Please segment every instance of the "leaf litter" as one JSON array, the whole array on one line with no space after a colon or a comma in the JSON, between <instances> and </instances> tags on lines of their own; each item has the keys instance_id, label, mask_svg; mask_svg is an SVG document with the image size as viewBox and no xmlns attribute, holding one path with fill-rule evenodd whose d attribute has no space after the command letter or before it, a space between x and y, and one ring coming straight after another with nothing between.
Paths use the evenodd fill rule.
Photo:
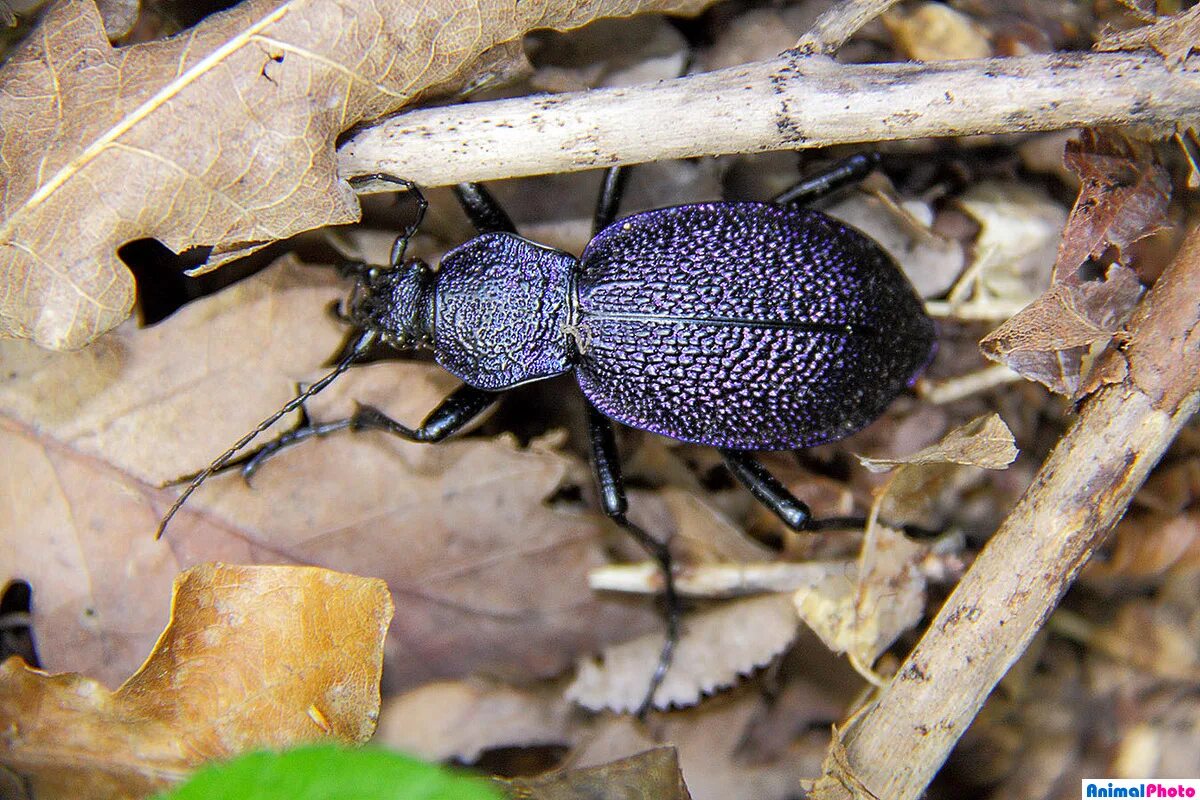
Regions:
<instances>
[{"instance_id":1,"label":"leaf litter","mask_svg":"<svg viewBox=\"0 0 1200 800\"><path fill-rule=\"evenodd\" d=\"M173 494L153 485L198 468L290 394L292 382L313 380L340 335L319 309L344 291L326 274L289 265L263 275L270 288L221 294L143 332L120 329L69 363L30 348L1 348L0 414L6 454L15 454L3 478L10 497L37 493L28 507L6 511L4 576L32 578L38 646L63 668L112 673L112 686L134 668L168 617L161 599L178 569L205 560L314 562L387 577L405 622L389 636L387 694L404 716L384 719L379 739L431 744L430 756L488 763L507 747L567 745L566 771L673 742L694 797L794 797L801 778L820 774L832 724L850 714L862 697L863 680L802 625L791 645L744 681L691 708L652 714L645 726L608 714L585 714L564 701L562 667L586 653L659 630L650 609L609 594L598 601L582 584L624 546L601 519L573 499L589 490L586 468L560 434L538 435L521 447L511 438L476 435L442 448L423 448L372 436L307 445L266 465L249 493L233 475L207 485L159 546L143 537ZM1183 605L1195 584L1194 527L1174 500L1126 517L1110 554L1110 571L1088 569L1089 592L1105 592L1099 609L1072 595L1027 659L1047 675L1020 666L993 699L1010 703L982 716L962 744L991 743L992 748L951 757L998 796L1045 796L1073 770L1130 775L1185 769L1196 709L1176 700L1185 674L1168 670L1187 635L1186 612L1125 609L1131 582L1147 605ZM816 535L799 544L736 488L722 484L713 454L629 433L624 440L632 462L654 441L666 454L639 471L631 508L654 516L653 532L677 530L684 576L722 567L721 557L767 566L780 537L784 553L812 552L837 563L843 584L861 579L847 548L865 553L861 536ZM1021 175L960 192L937 183L916 201L906 187L900 204L922 215L956 202L981 227L977 239L931 224L949 256L928 258L941 286L953 281L955 254L974 249L980 314L1042 292L1064 204L1051 193L1026 190ZM845 467L845 452L910 453L937 439L938 432L999 405L1026 449L1039 457L1063 424L1061 406L1026 386L966 395L937 410L903 397L885 421L844 444L816 449L798 462L782 455L767 459L790 487L816 507L851 513L891 478ZM906 552L911 543L877 529L864 564L866 604L851 595L841 607L844 640L869 664L885 629L905 630L917 582L953 579L955 551ZM981 542L1032 472L1024 460L994 478L943 464L947 477L889 486L878 513L888 521L964 525L971 548ZM362 368L309 409L316 420L340 417L358 397L414 422L454 384L430 365L388 363ZM944 377L971 366L953 339L977 340L968 315L950 312L934 372ZM999 53L1013 44L997 27L1008 9L960 9L985 26ZM1092 310L1107 303L1086 298L1077 317L1105 332L1091 344L1120 343L1119 322L1097 322ZM856 60L895 58L879 31L848 45ZM1148 661L1130 650L1143 626L1164 646L1161 659ZM1129 202L1092 230L1121 231ZM569 177L554 193L591 195L592 188ZM1196 448L1185 442L1172 464L1194 464ZM1137 275L1151 276L1134 247L1126 260ZM886 676L895 657L884 651L872 669ZM523 181L506 189L520 212ZM1095 745L1118 738L1111 760ZM548 219L537 235L554 239L556 225ZM708 170L714 186L721 184L724 165ZM1102 264L1118 282L1130 277L1106 262ZM709 668L738 661L702 656ZM744 528L764 537L762 542L739 538ZM544 208L525 212L525 219L553 215ZM554 630L526 638L537 622ZM1071 635L1084 650L1061 646ZM577 224L561 240L579 240ZM1140 676L1147 663L1160 674Z\"/></svg>"}]
</instances>

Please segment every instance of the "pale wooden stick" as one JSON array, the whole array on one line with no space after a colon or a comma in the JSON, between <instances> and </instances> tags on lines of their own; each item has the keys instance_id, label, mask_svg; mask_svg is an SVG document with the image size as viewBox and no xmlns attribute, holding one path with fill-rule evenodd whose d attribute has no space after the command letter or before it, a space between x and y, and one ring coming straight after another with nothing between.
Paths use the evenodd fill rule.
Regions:
<instances>
[{"instance_id":1,"label":"pale wooden stick","mask_svg":"<svg viewBox=\"0 0 1200 800\"><path fill-rule=\"evenodd\" d=\"M900 0L849 0L831 7L820 16L809 31L800 38L795 46L796 51L806 54L833 54L861 28L873 19L886 11Z\"/></svg>"},{"instance_id":2,"label":"pale wooden stick","mask_svg":"<svg viewBox=\"0 0 1200 800\"><path fill-rule=\"evenodd\" d=\"M1100 546L1176 433L1200 406L1200 255L1200 225L1190 230L1185 246L1142 303L1129 327L1131 339L1122 353L1109 354L1117 366L1129 369L1124 381L1101 389L1084 403L1076 423L1059 442L1024 495L973 564L891 682L872 705L849 725L827 759L827 774L816 782L812 798L846 800L854 795L848 786L864 786L877 797L904 800L920 796L1001 677L1023 652L1089 557Z\"/></svg>"},{"instance_id":3,"label":"pale wooden stick","mask_svg":"<svg viewBox=\"0 0 1200 800\"><path fill-rule=\"evenodd\" d=\"M339 148L339 173L346 176L383 172L430 186L716 154L806 148L847 143L1052 130L1080 126L1146 124L1170 134L1180 125L1200 118L1200 55L1173 71L1156 54L1070 53L950 62L840 65L825 57L788 53L771 60L639 86L447 106L404 113L357 132ZM380 183L360 191L391 191L394 187Z\"/></svg>"}]
</instances>

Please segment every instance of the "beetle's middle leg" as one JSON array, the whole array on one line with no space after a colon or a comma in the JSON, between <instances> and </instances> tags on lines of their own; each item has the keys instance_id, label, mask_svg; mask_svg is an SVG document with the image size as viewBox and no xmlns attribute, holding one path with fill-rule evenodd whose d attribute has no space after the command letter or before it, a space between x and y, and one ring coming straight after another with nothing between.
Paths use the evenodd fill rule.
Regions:
<instances>
[{"instance_id":1,"label":"beetle's middle leg","mask_svg":"<svg viewBox=\"0 0 1200 800\"><path fill-rule=\"evenodd\" d=\"M773 198L772 203L786 205L807 205L850 185L860 182L879 165L879 157L877 153L872 152L853 155L833 163L815 174L807 176L790 188Z\"/></svg>"},{"instance_id":2,"label":"beetle's middle leg","mask_svg":"<svg viewBox=\"0 0 1200 800\"><path fill-rule=\"evenodd\" d=\"M456 185L453 189L455 195L472 224L480 234L502 232L517 234L516 227L509 216L486 188L480 183L464 182Z\"/></svg>"},{"instance_id":3,"label":"beetle's middle leg","mask_svg":"<svg viewBox=\"0 0 1200 800\"><path fill-rule=\"evenodd\" d=\"M237 469L248 482L267 460L284 450L309 439L320 438L342 431L382 430L411 442L434 443L440 442L460 431L481 414L499 401L500 393L485 391L463 384L438 404L416 428L411 428L389 417L373 406L359 405L350 417L323 423L312 423L304 411L298 425L240 459L229 463L223 471Z\"/></svg>"},{"instance_id":4,"label":"beetle's middle leg","mask_svg":"<svg viewBox=\"0 0 1200 800\"><path fill-rule=\"evenodd\" d=\"M651 707L658 688L661 684L671 663L679 635L681 608L674 581L671 555L667 545L652 536L639 526L627 519L626 512L628 507L612 422L587 402L589 430L594 469L598 484L600 501L604 513L626 531L659 564L664 580L664 595L667 629L666 639L646 695L636 713L639 718L644 717Z\"/></svg>"}]
</instances>

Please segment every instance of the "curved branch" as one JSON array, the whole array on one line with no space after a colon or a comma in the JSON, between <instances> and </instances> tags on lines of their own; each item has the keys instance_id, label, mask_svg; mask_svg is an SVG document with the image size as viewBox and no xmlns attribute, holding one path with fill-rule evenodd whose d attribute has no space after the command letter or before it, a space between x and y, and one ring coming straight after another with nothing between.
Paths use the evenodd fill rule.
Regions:
<instances>
[{"instance_id":1,"label":"curved branch","mask_svg":"<svg viewBox=\"0 0 1200 800\"><path fill-rule=\"evenodd\" d=\"M1072 53L948 62L841 65L825 57L789 51L775 59L634 87L526 97L418 110L387 119L352 136L339 149L339 171L344 177L384 172L431 186L707 155L805 148L861 142L1051 130L1083 126L1144 124L1168 134L1200 118L1200 55L1172 70L1154 53ZM385 191L391 187L367 185L361 191Z\"/></svg>"}]
</instances>

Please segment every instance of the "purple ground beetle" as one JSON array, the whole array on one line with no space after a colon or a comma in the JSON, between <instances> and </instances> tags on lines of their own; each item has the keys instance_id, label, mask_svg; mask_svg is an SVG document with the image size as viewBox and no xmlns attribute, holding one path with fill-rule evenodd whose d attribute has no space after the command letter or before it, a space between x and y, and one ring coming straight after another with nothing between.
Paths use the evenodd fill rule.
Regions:
<instances>
[{"instance_id":1,"label":"purple ground beetle","mask_svg":"<svg viewBox=\"0 0 1200 800\"><path fill-rule=\"evenodd\" d=\"M936 331L910 284L891 258L871 239L824 214L799 206L864 176L876 163L871 156L854 156L768 202L712 202L653 210L613 221L626 173L617 167L606 173L591 240L581 258L525 240L482 185L460 184L455 192L480 235L445 254L437 271L403 254L427 207L415 184L380 174L355 180L386 180L417 194L418 218L395 242L388 268L355 265L357 282L343 315L362 332L335 369L258 426L195 478L161 522L159 533L194 489L215 471L238 465L247 477L275 452L308 438L345 430L384 430L410 441L438 442L460 430L515 386L574 370L588 403L590 439L603 512L632 535L661 565L664 576L669 635L641 712L647 709L669 665L678 632L679 609L667 547L626 518L627 505L611 421L720 450L732 474L790 527L801 531L816 528L808 509L748 452L802 448L843 438L873 421L930 361ZM465 382L413 429L368 406L360 406L352 418L321 424L303 424L237 461L232 460L253 438L335 380L379 341L400 348L431 348L438 363Z\"/></svg>"}]
</instances>

